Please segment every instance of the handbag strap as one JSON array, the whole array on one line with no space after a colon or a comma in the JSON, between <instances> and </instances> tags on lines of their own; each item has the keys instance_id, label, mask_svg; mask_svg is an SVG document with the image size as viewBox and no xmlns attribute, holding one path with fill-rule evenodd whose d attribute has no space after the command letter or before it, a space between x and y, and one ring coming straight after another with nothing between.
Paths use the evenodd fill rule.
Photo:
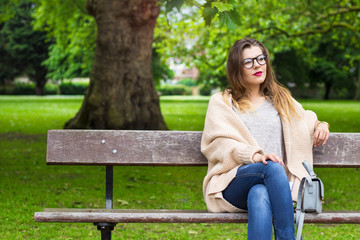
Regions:
<instances>
[{"instance_id":1,"label":"handbag strap","mask_svg":"<svg viewBox=\"0 0 360 240\"><path fill-rule=\"evenodd\" d=\"M299 216L299 221L295 224L297 225L297 229L296 240L303 240L302 235L303 224L305 215L305 212L301 212Z\"/></svg>"},{"instance_id":2,"label":"handbag strap","mask_svg":"<svg viewBox=\"0 0 360 240\"><path fill-rule=\"evenodd\" d=\"M301 181L299 188L298 195L296 210L296 221L297 231L296 240L302 240L302 232L305 214L305 210L303 207L303 191L305 184L307 181L312 188L313 183L311 178L309 177L304 177Z\"/></svg>"},{"instance_id":3,"label":"handbag strap","mask_svg":"<svg viewBox=\"0 0 360 240\"><path fill-rule=\"evenodd\" d=\"M314 171L313 170L313 169L309 163L305 160L302 162L302 164L307 171L311 177L316 177L316 175Z\"/></svg>"}]
</instances>

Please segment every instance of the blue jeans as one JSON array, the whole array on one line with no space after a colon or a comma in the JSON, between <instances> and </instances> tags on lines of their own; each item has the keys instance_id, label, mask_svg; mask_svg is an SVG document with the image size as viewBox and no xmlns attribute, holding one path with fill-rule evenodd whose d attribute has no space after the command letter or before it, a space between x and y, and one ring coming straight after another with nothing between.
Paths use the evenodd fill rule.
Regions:
<instances>
[{"instance_id":1,"label":"blue jeans","mask_svg":"<svg viewBox=\"0 0 360 240\"><path fill-rule=\"evenodd\" d=\"M292 203L292 199L287 176L283 167L278 163L267 161L267 165L260 163L255 163L246 165L239 167L236 177L233 180L223 192L224 199L238 208L248 210L248 239L253 240L261 239L272 240L272 224L274 225L275 237L276 240L290 240L294 239L295 232L294 227L294 212Z\"/></svg>"}]
</instances>

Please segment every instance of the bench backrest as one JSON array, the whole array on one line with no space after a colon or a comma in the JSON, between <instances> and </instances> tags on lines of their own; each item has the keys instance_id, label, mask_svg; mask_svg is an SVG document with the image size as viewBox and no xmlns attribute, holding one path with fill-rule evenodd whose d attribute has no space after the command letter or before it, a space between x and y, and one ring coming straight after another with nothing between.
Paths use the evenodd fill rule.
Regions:
<instances>
[{"instance_id":1,"label":"bench backrest","mask_svg":"<svg viewBox=\"0 0 360 240\"><path fill-rule=\"evenodd\" d=\"M143 165L156 166L160 165L183 166L207 166L207 160L202 154L200 150L201 131L150 131L128 130L49 130L47 141L47 164L72 165ZM314 149L314 167L360 167L360 133L332 133L326 146L320 147Z\"/></svg>"}]
</instances>

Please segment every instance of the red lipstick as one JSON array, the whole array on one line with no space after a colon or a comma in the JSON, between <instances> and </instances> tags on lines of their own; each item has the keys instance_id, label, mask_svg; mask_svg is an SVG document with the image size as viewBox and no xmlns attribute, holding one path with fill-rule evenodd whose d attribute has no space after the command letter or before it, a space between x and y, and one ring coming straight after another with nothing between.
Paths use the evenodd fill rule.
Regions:
<instances>
[{"instance_id":1,"label":"red lipstick","mask_svg":"<svg viewBox=\"0 0 360 240\"><path fill-rule=\"evenodd\" d=\"M263 72L259 71L254 74L253 75L257 76L261 76L263 74L261 73Z\"/></svg>"}]
</instances>

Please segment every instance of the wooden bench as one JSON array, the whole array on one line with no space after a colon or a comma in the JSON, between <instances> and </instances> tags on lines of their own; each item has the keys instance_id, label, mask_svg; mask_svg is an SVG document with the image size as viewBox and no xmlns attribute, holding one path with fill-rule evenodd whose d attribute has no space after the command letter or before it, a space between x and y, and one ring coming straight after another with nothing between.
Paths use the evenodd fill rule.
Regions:
<instances>
[{"instance_id":1,"label":"wooden bench","mask_svg":"<svg viewBox=\"0 0 360 240\"><path fill-rule=\"evenodd\" d=\"M154 210L112 209L113 189L113 166L127 166L131 165L140 166L207 166L207 161L200 151L200 143L202 132L186 131L134 131L112 130L49 130L47 141L47 165L106 165L105 209L46 209L42 212L36 212L34 218L36 222L49 222L94 223L101 232L102 239L110 239L112 230L117 223L247 223L247 213L209 213L205 210ZM314 167L360 168L360 133L332 133L326 146L314 149ZM305 223L360 223L360 211L345 211L343 212L324 212L320 214L306 214ZM325 198L326 196L326 184L325 186Z\"/></svg>"}]
</instances>

